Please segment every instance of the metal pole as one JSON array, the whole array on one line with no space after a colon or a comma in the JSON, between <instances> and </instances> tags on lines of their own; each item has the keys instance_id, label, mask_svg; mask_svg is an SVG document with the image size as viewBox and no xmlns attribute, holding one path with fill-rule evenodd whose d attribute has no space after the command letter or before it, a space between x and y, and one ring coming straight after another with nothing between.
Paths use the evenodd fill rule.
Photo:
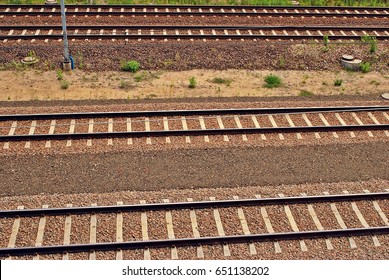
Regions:
<instances>
[{"instance_id":1,"label":"metal pole","mask_svg":"<svg viewBox=\"0 0 389 280\"><path fill-rule=\"evenodd\" d=\"M64 0L61 0L61 11L62 29L63 33L64 51L64 62L69 62L69 53L68 44L67 33L66 22L65 7Z\"/></svg>"}]
</instances>

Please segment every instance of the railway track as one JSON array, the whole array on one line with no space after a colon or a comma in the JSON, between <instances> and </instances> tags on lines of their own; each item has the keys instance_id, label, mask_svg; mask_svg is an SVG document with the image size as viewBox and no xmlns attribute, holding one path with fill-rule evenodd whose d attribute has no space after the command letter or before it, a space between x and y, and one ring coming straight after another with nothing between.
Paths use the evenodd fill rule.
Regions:
<instances>
[{"instance_id":1,"label":"railway track","mask_svg":"<svg viewBox=\"0 0 389 280\"><path fill-rule=\"evenodd\" d=\"M280 141L284 139L283 133L296 135L298 139L302 139L302 133L313 133L316 139L320 138L319 132L332 133L334 137L339 138L337 132L348 132L352 138L362 131L364 136L374 137L373 131L389 138L389 106L363 106L361 107L330 107L234 109L197 110L157 111L114 112L102 112L51 114L14 115L0 115L0 142L4 142L3 148L8 149L10 142L26 141L26 147L31 146L29 141L56 140L67 140L67 146L71 145L71 139L88 139L88 145L92 145L90 139L108 138L109 144L113 144L112 138L128 138L128 144L132 143L132 138L147 138L147 143L151 145L151 137L166 137L166 142L170 143L170 136L186 136L186 142L190 143L190 136L204 136L204 141L209 142L209 135L223 135L224 141L228 141L228 135L242 135L243 142L248 140L246 134L251 135L261 134L261 139L266 140L266 134L279 134Z\"/></svg>"},{"instance_id":2,"label":"railway track","mask_svg":"<svg viewBox=\"0 0 389 280\"><path fill-rule=\"evenodd\" d=\"M128 16L194 16L253 17L313 17L374 18L385 18L389 16L389 8L367 7L312 7L264 6L201 6L179 5L66 5L66 12L68 16L119 16L121 17ZM60 16L60 5L0 5L0 17L14 16Z\"/></svg>"},{"instance_id":3,"label":"railway track","mask_svg":"<svg viewBox=\"0 0 389 280\"><path fill-rule=\"evenodd\" d=\"M6 247L0 248L0 257L5 258L33 255L36 260L41 254L61 254L64 259L69 259L69 253L86 252L92 260L96 258L96 251L116 251L116 259L123 259L123 250L143 249L145 259L151 259L150 248L171 248L171 259L178 259L180 254L178 247L192 247L197 249L197 258L204 258L203 245L223 246L224 257L231 255L229 244L238 243L246 244L251 255L258 254L254 242L273 242L275 253L283 252L279 241L299 242L302 252L310 249L304 240L313 239L322 239L322 246L330 250L334 249L330 239L336 237L347 238L350 248L357 248L354 236L371 236L374 246L380 246L380 235L389 235L389 223L385 207L381 208L389 199L389 192L371 193L366 189L364 193L350 194L345 190L343 194L308 196L303 192L302 196L286 197L281 193L278 197L262 198L258 195L253 199L241 199L235 196L233 200L216 200L211 196L209 201L194 201L189 197L186 202L170 202L166 200L162 203L153 203L147 204L143 201L139 204L125 205L119 201L117 205L80 207L49 208L47 204L42 209L25 209L20 205L17 210L0 210L0 222L8 221L9 228L3 227L3 231L10 234ZM101 226L99 222L105 214L110 216L112 226L99 231L111 236L109 242L101 242L96 229ZM85 239L89 239L90 243L74 243L72 233L74 229L86 231ZM123 237L123 227L124 219L131 218L129 227L137 229L137 234L133 233L129 241L127 236ZM347 227L345 223L352 215L359 222L360 226ZM149 232L158 223L160 230L157 237L149 238ZM343 208L345 204L348 209L347 216L341 215L337 207ZM282 219L285 223L281 230L277 230L275 223ZM55 225L56 230L45 230L54 221L64 223ZM375 215L374 221L365 218L363 214ZM306 218L300 220L301 211L305 213ZM89 224L79 222L84 219L89 220ZM225 230L226 224L230 224L227 234ZM256 224L260 224L264 227L258 230ZM31 246L22 246L17 244L35 244ZM328 221L332 221L332 226L326 226ZM55 241L51 235L58 235ZM175 231L179 233L179 237L175 237ZM324 217L327 221L319 221ZM187 222L191 225L182 226ZM322 209L316 213L315 209ZM208 224L209 228L202 226ZM374 226L368 224L373 222Z\"/></svg>"},{"instance_id":4,"label":"railway track","mask_svg":"<svg viewBox=\"0 0 389 280\"><path fill-rule=\"evenodd\" d=\"M67 26L68 38L72 40L79 39L89 39L93 40L112 39L139 40L143 39L184 40L192 40L196 39L205 40L209 39L224 40L316 40L322 41L324 35L328 36L329 40L356 40L360 41L362 36L371 35L375 37L379 40L389 40L389 29L385 27L381 27L335 26L330 27L318 26L162 26L88 26L81 25L77 26ZM58 40L62 40L61 26L44 26L0 26L0 40L6 41L23 40Z\"/></svg>"}]
</instances>

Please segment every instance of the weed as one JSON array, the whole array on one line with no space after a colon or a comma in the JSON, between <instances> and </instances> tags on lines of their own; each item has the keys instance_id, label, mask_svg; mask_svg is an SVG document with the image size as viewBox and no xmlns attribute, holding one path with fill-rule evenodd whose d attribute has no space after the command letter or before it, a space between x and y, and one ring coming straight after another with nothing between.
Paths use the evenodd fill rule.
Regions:
<instances>
[{"instance_id":1,"label":"weed","mask_svg":"<svg viewBox=\"0 0 389 280\"><path fill-rule=\"evenodd\" d=\"M69 85L69 82L65 80L62 80L61 83L60 87L62 88L60 89L68 89Z\"/></svg>"},{"instance_id":2,"label":"weed","mask_svg":"<svg viewBox=\"0 0 389 280\"><path fill-rule=\"evenodd\" d=\"M158 97L157 96L157 95L152 93L147 95L146 95L145 99L150 99Z\"/></svg>"},{"instance_id":3,"label":"weed","mask_svg":"<svg viewBox=\"0 0 389 280\"><path fill-rule=\"evenodd\" d=\"M195 78L196 77L191 77L189 80L189 88L196 88L197 84L197 82Z\"/></svg>"},{"instance_id":4,"label":"weed","mask_svg":"<svg viewBox=\"0 0 389 280\"><path fill-rule=\"evenodd\" d=\"M215 78L210 82L218 84L224 84L228 86L230 86L230 85L232 81L231 79L226 79L218 77Z\"/></svg>"},{"instance_id":5,"label":"weed","mask_svg":"<svg viewBox=\"0 0 389 280\"><path fill-rule=\"evenodd\" d=\"M11 100L11 98L12 97L8 96L7 100Z\"/></svg>"},{"instance_id":6,"label":"weed","mask_svg":"<svg viewBox=\"0 0 389 280\"><path fill-rule=\"evenodd\" d=\"M271 75L264 76L266 77L264 79L265 83L264 87L268 88L272 88L279 87L281 84L281 78L275 75L269 74Z\"/></svg>"},{"instance_id":7,"label":"weed","mask_svg":"<svg viewBox=\"0 0 389 280\"><path fill-rule=\"evenodd\" d=\"M142 72L134 76L135 81L138 82L139 82L146 79L147 77L147 73L146 71L142 71Z\"/></svg>"},{"instance_id":8,"label":"weed","mask_svg":"<svg viewBox=\"0 0 389 280\"><path fill-rule=\"evenodd\" d=\"M78 62L78 67L79 69L83 69L84 64L83 63L83 56L82 52L77 52L76 57L76 62Z\"/></svg>"},{"instance_id":9,"label":"weed","mask_svg":"<svg viewBox=\"0 0 389 280\"><path fill-rule=\"evenodd\" d=\"M306 97L315 95L311 92L306 90L301 90L299 94L299 96Z\"/></svg>"},{"instance_id":10,"label":"weed","mask_svg":"<svg viewBox=\"0 0 389 280\"><path fill-rule=\"evenodd\" d=\"M126 61L122 60L120 66L121 64L121 69L122 71L137 72L139 70L140 66L139 62L133 60L129 61Z\"/></svg>"},{"instance_id":11,"label":"weed","mask_svg":"<svg viewBox=\"0 0 389 280\"><path fill-rule=\"evenodd\" d=\"M120 80L120 83L119 88L126 90L126 91L134 87L130 81Z\"/></svg>"},{"instance_id":12,"label":"weed","mask_svg":"<svg viewBox=\"0 0 389 280\"><path fill-rule=\"evenodd\" d=\"M364 73L366 73L370 71L371 66L369 62L362 62L360 65L361 71Z\"/></svg>"},{"instance_id":13,"label":"weed","mask_svg":"<svg viewBox=\"0 0 389 280\"><path fill-rule=\"evenodd\" d=\"M381 83L375 80L373 80L369 83L376 86L379 86L380 84Z\"/></svg>"},{"instance_id":14,"label":"weed","mask_svg":"<svg viewBox=\"0 0 389 280\"><path fill-rule=\"evenodd\" d=\"M286 62L284 57L282 57L279 59L279 63L278 63L280 68L283 68L281 69L285 68Z\"/></svg>"},{"instance_id":15,"label":"weed","mask_svg":"<svg viewBox=\"0 0 389 280\"><path fill-rule=\"evenodd\" d=\"M329 39L328 35L324 35L323 38L323 43L326 48L328 45Z\"/></svg>"},{"instance_id":16,"label":"weed","mask_svg":"<svg viewBox=\"0 0 389 280\"><path fill-rule=\"evenodd\" d=\"M63 73L61 69L59 69L56 71L57 77L58 80L63 80Z\"/></svg>"},{"instance_id":17,"label":"weed","mask_svg":"<svg viewBox=\"0 0 389 280\"><path fill-rule=\"evenodd\" d=\"M341 86L343 81L340 79L336 79L334 82L334 86Z\"/></svg>"},{"instance_id":18,"label":"weed","mask_svg":"<svg viewBox=\"0 0 389 280\"><path fill-rule=\"evenodd\" d=\"M365 35L361 37L361 41L367 43L371 44L370 45L370 53L372 54L376 52L377 50L377 42L376 37L367 35Z\"/></svg>"}]
</instances>

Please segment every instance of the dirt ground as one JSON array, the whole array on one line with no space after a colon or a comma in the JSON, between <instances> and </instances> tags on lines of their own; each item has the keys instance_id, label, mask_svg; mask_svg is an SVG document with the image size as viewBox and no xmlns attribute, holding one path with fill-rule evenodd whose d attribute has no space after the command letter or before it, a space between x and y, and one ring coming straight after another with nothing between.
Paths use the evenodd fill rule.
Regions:
<instances>
[{"instance_id":1,"label":"dirt ground","mask_svg":"<svg viewBox=\"0 0 389 280\"><path fill-rule=\"evenodd\" d=\"M59 74L55 71L45 71L30 69L8 71L0 71L0 101L59 100L112 99L142 99L165 98L204 97L232 97L255 96L289 96L330 95L368 95L389 92L389 72L373 72L365 73L345 71L332 72L328 71L270 71L234 70L219 71L211 70L196 70L175 72L161 71L140 71L136 73L131 73L115 71L90 73L77 70L62 74L62 80L58 79ZM264 77L269 74L278 75L283 82L279 88L264 88ZM193 76L197 84L195 88L189 88L189 80ZM61 83L69 82L69 86L66 90L61 88ZM335 80L341 80L341 86L334 86Z\"/></svg>"}]
</instances>

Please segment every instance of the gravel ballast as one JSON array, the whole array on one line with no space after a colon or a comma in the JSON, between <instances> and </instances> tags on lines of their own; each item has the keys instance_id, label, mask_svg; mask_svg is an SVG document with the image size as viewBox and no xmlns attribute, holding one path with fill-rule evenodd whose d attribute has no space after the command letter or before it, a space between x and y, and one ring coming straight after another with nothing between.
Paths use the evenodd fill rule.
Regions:
<instances>
[{"instance_id":1,"label":"gravel ballast","mask_svg":"<svg viewBox=\"0 0 389 280\"><path fill-rule=\"evenodd\" d=\"M229 187L273 184L271 185L302 183L353 181L376 179L389 179L387 168L389 153L389 145L385 142L362 143L312 146L251 147L222 149L187 149L168 151L126 151L120 152L53 155L4 155L0 157L0 172L2 179L0 183L0 196L27 195L45 193L95 193L130 190L145 190Z\"/></svg>"}]
</instances>

